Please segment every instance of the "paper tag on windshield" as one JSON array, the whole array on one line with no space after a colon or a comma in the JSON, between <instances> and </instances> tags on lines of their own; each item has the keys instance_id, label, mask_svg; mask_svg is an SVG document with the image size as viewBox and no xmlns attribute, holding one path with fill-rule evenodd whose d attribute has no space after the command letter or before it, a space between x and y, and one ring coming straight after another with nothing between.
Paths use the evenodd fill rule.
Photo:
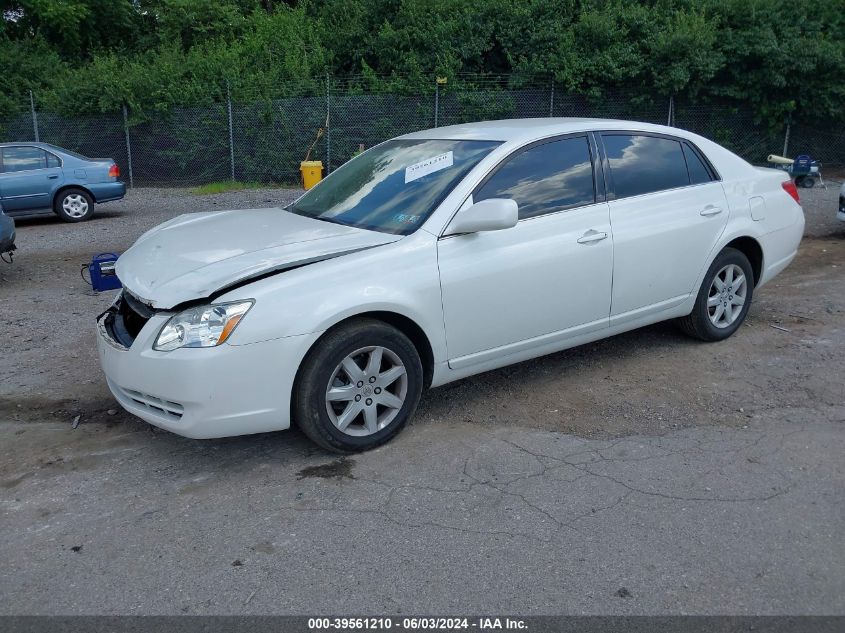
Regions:
<instances>
[{"instance_id":1,"label":"paper tag on windshield","mask_svg":"<svg viewBox=\"0 0 845 633\"><path fill-rule=\"evenodd\" d=\"M449 151L445 153L406 167L405 172L405 184L413 181L435 172L453 166L453 152Z\"/></svg>"}]
</instances>

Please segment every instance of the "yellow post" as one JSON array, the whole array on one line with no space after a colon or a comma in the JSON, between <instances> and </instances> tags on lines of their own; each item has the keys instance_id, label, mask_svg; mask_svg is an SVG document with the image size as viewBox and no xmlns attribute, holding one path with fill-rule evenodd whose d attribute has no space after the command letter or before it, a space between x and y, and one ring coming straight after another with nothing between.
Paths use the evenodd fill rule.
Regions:
<instances>
[{"instance_id":1,"label":"yellow post","mask_svg":"<svg viewBox=\"0 0 845 633\"><path fill-rule=\"evenodd\" d=\"M322 178L323 165L321 161L313 161L308 160L300 162L300 168L303 188L307 190L311 188L319 182Z\"/></svg>"}]
</instances>

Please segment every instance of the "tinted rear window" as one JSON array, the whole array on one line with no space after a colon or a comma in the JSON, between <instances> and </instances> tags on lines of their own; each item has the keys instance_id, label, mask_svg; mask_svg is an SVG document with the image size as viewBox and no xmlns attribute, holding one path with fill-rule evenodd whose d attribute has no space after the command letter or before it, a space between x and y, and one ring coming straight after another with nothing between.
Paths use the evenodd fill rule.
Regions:
<instances>
[{"instance_id":1,"label":"tinted rear window","mask_svg":"<svg viewBox=\"0 0 845 633\"><path fill-rule=\"evenodd\" d=\"M686 186L691 183L681 145L677 140L640 135L603 134L603 141L610 165L613 185L616 198L623 198Z\"/></svg>"},{"instance_id":2,"label":"tinted rear window","mask_svg":"<svg viewBox=\"0 0 845 633\"><path fill-rule=\"evenodd\" d=\"M708 170L696 152L686 144L683 144L683 152L685 157L691 183L698 184L710 182L712 179Z\"/></svg>"},{"instance_id":3,"label":"tinted rear window","mask_svg":"<svg viewBox=\"0 0 845 633\"><path fill-rule=\"evenodd\" d=\"M491 198L505 198L514 200L518 203L520 219L533 217L595 202L591 155L586 137L576 137L547 142L522 151L511 158L506 159L500 168L473 196L474 202Z\"/></svg>"},{"instance_id":4,"label":"tinted rear window","mask_svg":"<svg viewBox=\"0 0 845 633\"><path fill-rule=\"evenodd\" d=\"M45 146L54 150L58 153L60 152L81 160L86 161L91 161L96 159L90 158L81 154L77 152L72 151L65 148L58 147L54 145L44 143Z\"/></svg>"}]
</instances>

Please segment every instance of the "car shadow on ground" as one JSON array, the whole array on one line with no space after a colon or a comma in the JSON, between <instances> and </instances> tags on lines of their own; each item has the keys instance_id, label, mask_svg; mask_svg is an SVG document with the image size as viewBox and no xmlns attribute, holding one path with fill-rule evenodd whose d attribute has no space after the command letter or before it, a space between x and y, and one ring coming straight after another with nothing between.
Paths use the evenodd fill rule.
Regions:
<instances>
[{"instance_id":1,"label":"car shadow on ground","mask_svg":"<svg viewBox=\"0 0 845 633\"><path fill-rule=\"evenodd\" d=\"M412 427L424 427L452 419L498 425L502 423L544 428L548 430L572 431L572 428L558 428L553 420L543 422L522 418L519 408L511 415L487 417L489 412L498 410L501 400L507 400L514 390L514 384L535 406L540 393L566 399L566 392L559 390L549 394L549 379L565 381L598 366L604 372L613 370L614 364L636 355L641 363L644 358L658 357L670 350L674 353L681 353L683 348L703 345L681 334L672 323L660 323L590 344L574 348L463 379L423 393L417 414L411 422ZM293 425L291 430L218 439L196 440L185 438L154 427L124 411L109 397L83 407L90 411L86 424L104 423L111 427L127 425L144 431L165 451L190 452L194 458L220 460L225 455L238 455L238 460L265 459L270 455L278 456L292 452L305 457L317 456L323 458L334 455L315 446Z\"/></svg>"},{"instance_id":2,"label":"car shadow on ground","mask_svg":"<svg viewBox=\"0 0 845 633\"><path fill-rule=\"evenodd\" d=\"M15 433L35 430L35 435L50 434L50 439L43 442L39 462L57 468L56 455L63 454L62 467L78 467L89 460L88 455L107 452L117 444L143 450L146 456L156 462L190 463L195 470L215 473L216 479L244 472L268 463L293 465L304 469L302 477L342 478L343 456L323 450L311 442L295 425L289 430L216 439L197 440L183 437L155 427L126 412L108 395L95 401L75 403L71 400L15 401L0 399L0 419L25 421ZM558 428L552 419L544 423L521 418L519 409L511 416L489 416L513 390L514 381L536 407L536 401L530 394L547 393L549 376L564 379L583 370L585 364L606 366L632 354L658 356L670 348L699 345L684 336L670 323L663 323L482 374L424 392L417 414L404 433L412 433L430 426L462 420L472 426L478 422L495 428L505 424L543 428L554 431L573 431L569 428ZM316 464L336 465L338 470L309 471ZM403 434L392 440L400 448ZM55 423L47 427L38 423L44 420Z\"/></svg>"},{"instance_id":3,"label":"car shadow on ground","mask_svg":"<svg viewBox=\"0 0 845 633\"><path fill-rule=\"evenodd\" d=\"M30 215L13 216L17 228L67 224L72 225L76 224L87 225L102 220L116 218L125 214L118 211L106 211L97 209L91 218L82 222L65 222L53 213L34 214Z\"/></svg>"}]
</instances>

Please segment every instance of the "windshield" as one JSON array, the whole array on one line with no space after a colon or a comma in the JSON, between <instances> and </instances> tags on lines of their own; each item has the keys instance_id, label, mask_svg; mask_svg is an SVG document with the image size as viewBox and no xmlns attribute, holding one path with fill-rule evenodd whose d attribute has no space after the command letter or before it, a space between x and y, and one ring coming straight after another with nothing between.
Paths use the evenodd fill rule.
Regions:
<instances>
[{"instance_id":1,"label":"windshield","mask_svg":"<svg viewBox=\"0 0 845 633\"><path fill-rule=\"evenodd\" d=\"M348 162L328 176L325 181L288 207L289 211L305 216L355 227L402 235L410 234L419 227L460 180L485 156L500 143L495 141L436 140L394 140L380 144Z\"/></svg>"}]
</instances>

